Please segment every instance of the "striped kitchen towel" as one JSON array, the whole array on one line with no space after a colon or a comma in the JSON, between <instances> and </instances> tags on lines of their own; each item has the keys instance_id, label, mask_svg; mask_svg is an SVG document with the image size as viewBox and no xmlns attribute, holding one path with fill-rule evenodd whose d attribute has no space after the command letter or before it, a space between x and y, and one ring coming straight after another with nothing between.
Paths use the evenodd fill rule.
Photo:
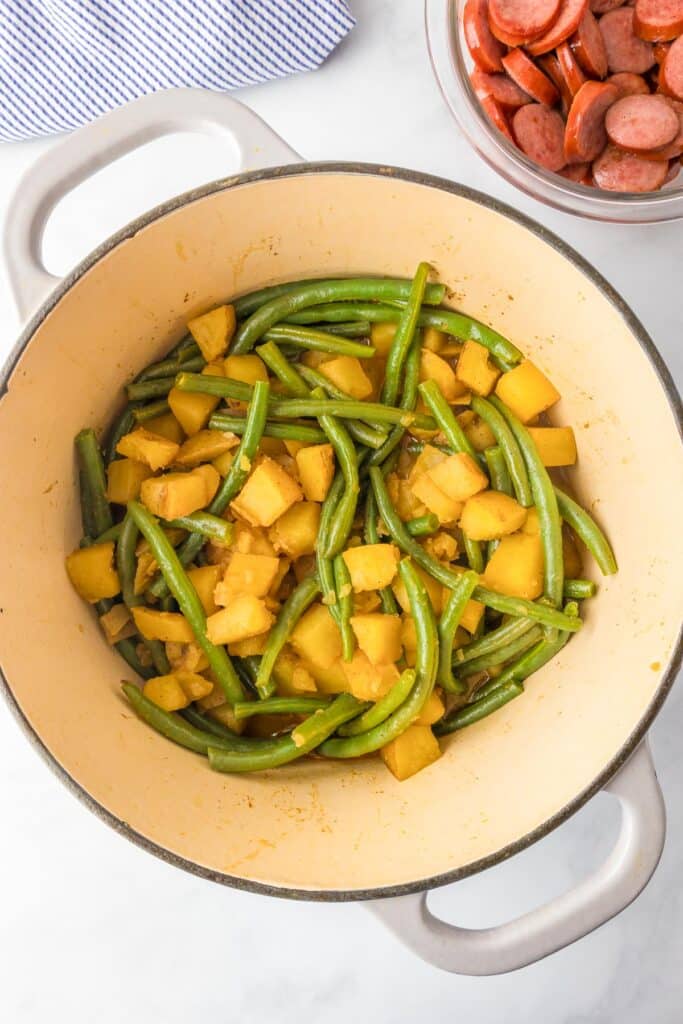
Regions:
<instances>
[{"instance_id":1,"label":"striped kitchen towel","mask_svg":"<svg viewBox=\"0 0 683 1024\"><path fill-rule=\"evenodd\" d=\"M72 129L131 99L167 87L193 86L223 91L318 67L355 24L346 0L0 0L0 140L18 140Z\"/></svg>"}]
</instances>

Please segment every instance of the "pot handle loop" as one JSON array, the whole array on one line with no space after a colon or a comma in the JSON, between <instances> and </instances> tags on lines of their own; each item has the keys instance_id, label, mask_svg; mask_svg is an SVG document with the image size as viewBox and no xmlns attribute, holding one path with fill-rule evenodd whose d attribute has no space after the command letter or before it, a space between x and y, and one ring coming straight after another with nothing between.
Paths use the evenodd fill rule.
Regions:
<instances>
[{"instance_id":1,"label":"pot handle loop","mask_svg":"<svg viewBox=\"0 0 683 1024\"><path fill-rule=\"evenodd\" d=\"M25 319L56 285L59 279L46 270L42 262L41 248L44 229L51 212L63 196L100 169L133 150L158 138L181 131L229 135L237 145L240 171L301 161L301 157L247 107L228 95L198 89L180 88L150 94L105 115L55 144L25 173L9 205L4 230L4 253L10 285L20 315Z\"/></svg>"},{"instance_id":2,"label":"pot handle loop","mask_svg":"<svg viewBox=\"0 0 683 1024\"><path fill-rule=\"evenodd\" d=\"M501 974L529 965L583 937L625 909L643 890L657 866L664 845L666 822L664 801L647 744L644 740L626 764L604 789L620 802L622 814L620 834L611 852L599 869L573 889L547 904L505 924L480 930L473 930L453 926L435 917L427 906L427 892L374 901L367 906L402 943L428 963L447 971L459 974L482 976Z\"/></svg>"}]
</instances>

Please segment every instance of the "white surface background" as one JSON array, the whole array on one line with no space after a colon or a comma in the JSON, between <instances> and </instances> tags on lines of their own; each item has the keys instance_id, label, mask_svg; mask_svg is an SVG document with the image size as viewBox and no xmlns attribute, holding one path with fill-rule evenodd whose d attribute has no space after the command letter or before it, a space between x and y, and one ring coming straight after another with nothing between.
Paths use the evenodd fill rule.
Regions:
<instances>
[{"instance_id":1,"label":"white surface background","mask_svg":"<svg viewBox=\"0 0 683 1024\"><path fill-rule=\"evenodd\" d=\"M683 748L679 739L683 691L678 686L652 731L652 746L669 810L669 836L663 860L653 881L635 905L582 943L518 974L492 979L462 979L432 970L402 949L360 906L299 904L231 891L180 872L141 852L100 823L61 786L30 747L3 705L0 712L0 1018L10 1024L85 1022L89 1024L174 1024L191 1020L336 1024L351 1019L386 1023L465 1020L472 1024L603 1022L669 1024L680 1022L683 993L683 898L679 874L683 851ZM509 188L473 154L457 133L433 80L426 53L420 0L352 0L359 26L320 72L243 91L239 94L306 158L386 162L444 175L500 197L549 226L591 260L619 290L645 324L681 384L681 224L644 228L602 227L554 213ZM105 172L62 204L47 234L46 253L51 269L64 271L112 231L161 199L234 170L228 144L194 138L167 140ZM523 911L569 886L600 859L614 837L617 815L609 798L599 797L560 830L508 864L436 894L433 905L452 920L472 927L491 924ZM0 214L23 172L51 141L0 147ZM3 357L19 327L5 281L0 284Z\"/></svg>"}]
</instances>

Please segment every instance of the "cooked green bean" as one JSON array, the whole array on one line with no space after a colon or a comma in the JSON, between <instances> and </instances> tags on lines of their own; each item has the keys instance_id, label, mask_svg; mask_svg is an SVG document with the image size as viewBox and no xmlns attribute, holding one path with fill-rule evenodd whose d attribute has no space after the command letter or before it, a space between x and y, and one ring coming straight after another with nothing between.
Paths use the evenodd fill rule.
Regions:
<instances>
[{"instance_id":1,"label":"cooked green bean","mask_svg":"<svg viewBox=\"0 0 683 1024\"><path fill-rule=\"evenodd\" d=\"M437 679L447 692L457 694L465 692L466 688L464 684L454 677L452 670L453 646L456 631L467 604L471 597L478 582L478 575L470 570L462 574L450 592L447 602L438 624L439 646L439 659Z\"/></svg>"},{"instance_id":2,"label":"cooked green bean","mask_svg":"<svg viewBox=\"0 0 683 1024\"><path fill-rule=\"evenodd\" d=\"M203 651L218 682L230 703L243 699L244 694L241 683L224 648L213 644L206 635L206 617L200 600L178 556L157 522L139 502L132 501L128 503L128 512L147 541L169 589L178 603L180 610L191 627L197 642Z\"/></svg>"},{"instance_id":3,"label":"cooked green bean","mask_svg":"<svg viewBox=\"0 0 683 1024\"><path fill-rule=\"evenodd\" d=\"M421 345L420 344L420 336L416 335L414 342L409 351L405 362L403 380L403 389L399 407L412 414L415 408L417 397L417 390L419 378ZM397 447L404 435L406 429L401 425L395 425L382 446L372 453L368 461L368 466L385 464Z\"/></svg>"},{"instance_id":4,"label":"cooked green bean","mask_svg":"<svg viewBox=\"0 0 683 1024\"><path fill-rule=\"evenodd\" d=\"M492 651L481 655L465 663L461 673L462 676L470 676L495 666L502 665L528 650L543 636L543 628L537 625L529 628L525 633Z\"/></svg>"},{"instance_id":5,"label":"cooked green bean","mask_svg":"<svg viewBox=\"0 0 683 1024\"><path fill-rule=\"evenodd\" d=\"M437 516L433 512L409 519L405 524L408 533L413 537L421 537L433 535L439 530L440 522Z\"/></svg>"},{"instance_id":6,"label":"cooked green bean","mask_svg":"<svg viewBox=\"0 0 683 1024\"><path fill-rule=\"evenodd\" d=\"M381 393L381 399L384 404L394 405L400 392L401 380L404 365L415 335L418 317L430 270L429 264L423 262L419 264L412 282L407 303L401 313L387 358L384 382Z\"/></svg>"},{"instance_id":7,"label":"cooked green bean","mask_svg":"<svg viewBox=\"0 0 683 1024\"><path fill-rule=\"evenodd\" d=\"M294 313L308 307L328 302L343 300L382 300L387 298L408 300L413 282L388 279L361 279L347 278L336 280L323 280L301 285L263 304L242 323L236 332L231 351L236 354L248 352L267 330ZM443 285L429 285L425 290L425 300L440 303L443 299L446 290Z\"/></svg>"},{"instance_id":8,"label":"cooked green bean","mask_svg":"<svg viewBox=\"0 0 683 1024\"><path fill-rule=\"evenodd\" d=\"M274 341L267 341L266 343L256 348L256 352L271 371L284 385L293 396L306 398L310 392L308 387L296 369L285 357Z\"/></svg>"},{"instance_id":9,"label":"cooked green bean","mask_svg":"<svg viewBox=\"0 0 683 1024\"><path fill-rule=\"evenodd\" d=\"M358 321L356 322L330 324L326 325L324 329L329 333L342 337L369 337L371 329L370 321Z\"/></svg>"},{"instance_id":10,"label":"cooked green bean","mask_svg":"<svg viewBox=\"0 0 683 1024\"><path fill-rule=\"evenodd\" d=\"M374 424L353 419L346 422L347 429L357 443L379 450L387 438L386 427L382 424ZM322 389L329 397L343 401L352 400L349 395L330 381L323 373L301 364L298 369L300 375L307 385L313 389Z\"/></svg>"},{"instance_id":11,"label":"cooked green bean","mask_svg":"<svg viewBox=\"0 0 683 1024\"><path fill-rule=\"evenodd\" d=\"M392 505L381 472L374 466L370 471L370 478L375 495L379 512L392 537L399 548L411 557L428 573L448 588L453 589L460 575L430 556L408 533ZM571 618L556 609L546 605L521 598L503 595L479 585L472 594L474 599L503 614L529 618L553 628L564 629L574 632L581 628L580 620Z\"/></svg>"},{"instance_id":12,"label":"cooked green bean","mask_svg":"<svg viewBox=\"0 0 683 1024\"><path fill-rule=\"evenodd\" d=\"M356 736L369 731L382 723L401 706L411 692L416 679L416 671L408 668L403 671L397 681L388 693L359 716L337 730L338 735L344 737Z\"/></svg>"},{"instance_id":13,"label":"cooked green bean","mask_svg":"<svg viewBox=\"0 0 683 1024\"><path fill-rule=\"evenodd\" d=\"M533 500L532 490L525 460L516 437L506 419L492 402L474 395L471 401L471 408L489 427L494 435L505 461L517 500L524 507L531 507Z\"/></svg>"},{"instance_id":14,"label":"cooked green bean","mask_svg":"<svg viewBox=\"0 0 683 1024\"><path fill-rule=\"evenodd\" d=\"M332 697L300 696L287 696L285 697L271 697L263 700L238 702L234 705L233 710L236 720L242 720L256 715L273 714L309 714L317 710L324 709L330 705Z\"/></svg>"},{"instance_id":15,"label":"cooked green bean","mask_svg":"<svg viewBox=\"0 0 683 1024\"><path fill-rule=\"evenodd\" d=\"M117 523L112 526L94 539L94 543L104 543L110 541L117 541L120 535L122 527L122 523Z\"/></svg>"},{"instance_id":16,"label":"cooked green bean","mask_svg":"<svg viewBox=\"0 0 683 1024\"><path fill-rule=\"evenodd\" d=\"M326 436L321 429L303 424L283 423L266 421L263 431L263 436L287 440L301 441L306 444L317 444L326 442ZM217 412L212 415L208 425L210 429L232 432L241 436L245 433L247 421L245 417L221 412Z\"/></svg>"},{"instance_id":17,"label":"cooked green bean","mask_svg":"<svg viewBox=\"0 0 683 1024\"><path fill-rule=\"evenodd\" d=\"M245 294L233 301L236 317L241 320L249 316L260 307L273 299L289 293L303 285L315 284L318 279L308 279L303 281L288 282L264 287L253 292Z\"/></svg>"},{"instance_id":18,"label":"cooked green bean","mask_svg":"<svg viewBox=\"0 0 683 1024\"><path fill-rule=\"evenodd\" d=\"M174 385L175 380L175 376L148 380L140 382L134 382L126 386L126 390L129 401L146 401L167 396ZM189 370L189 367L183 367L183 369Z\"/></svg>"},{"instance_id":19,"label":"cooked green bean","mask_svg":"<svg viewBox=\"0 0 683 1024\"><path fill-rule=\"evenodd\" d=\"M91 522L94 533L98 535L109 529L112 525L112 515L110 506L106 496L107 485L103 460L95 432L89 428L80 431L76 436L75 443L80 469L83 475L85 497L90 509Z\"/></svg>"},{"instance_id":20,"label":"cooked green bean","mask_svg":"<svg viewBox=\"0 0 683 1024\"><path fill-rule=\"evenodd\" d=\"M235 525L221 517L203 511L199 511L176 519L164 521L167 526L179 528L199 534L203 537L215 539L226 545L231 543Z\"/></svg>"},{"instance_id":21,"label":"cooked green bean","mask_svg":"<svg viewBox=\"0 0 683 1024\"><path fill-rule=\"evenodd\" d=\"M160 399L160 400L137 406L132 410L132 414L135 424L140 424L169 412L171 407L166 399Z\"/></svg>"},{"instance_id":22,"label":"cooked green bean","mask_svg":"<svg viewBox=\"0 0 683 1024\"><path fill-rule=\"evenodd\" d=\"M357 456L355 448L346 428L334 416L320 415L319 422L334 449L339 467L343 475L345 484L343 492L339 499L334 517L329 523L325 548L323 554L332 558L341 551L348 538L356 512L358 497L360 489Z\"/></svg>"},{"instance_id":23,"label":"cooked green bean","mask_svg":"<svg viewBox=\"0 0 683 1024\"><path fill-rule=\"evenodd\" d=\"M436 429L435 421L429 416L407 412L398 408L381 404L356 400L336 401L325 399L273 399L268 402L268 415L287 419L328 415L344 418L371 420L426 430ZM218 397L249 401L253 390L251 386L231 379L198 374L182 374L176 379L175 386L180 390L193 393L208 394Z\"/></svg>"},{"instance_id":24,"label":"cooked green bean","mask_svg":"<svg viewBox=\"0 0 683 1024\"><path fill-rule=\"evenodd\" d=\"M119 457L116 451L116 446L123 436L133 430L137 422L133 413L138 406L127 404L112 425L107 434L107 438L105 448L105 461L107 466L113 461Z\"/></svg>"},{"instance_id":25,"label":"cooked green bean","mask_svg":"<svg viewBox=\"0 0 683 1024\"><path fill-rule=\"evenodd\" d=\"M347 758L361 756L375 751L384 746L403 732L419 715L432 692L436 679L438 664L438 637L436 623L431 603L423 583L409 559L403 559L399 564L399 573L406 589L417 637L416 663L415 667L416 683L403 703L386 719L365 732L350 737L328 740L320 746L320 753L331 758Z\"/></svg>"},{"instance_id":26,"label":"cooked green bean","mask_svg":"<svg viewBox=\"0 0 683 1024\"><path fill-rule=\"evenodd\" d=\"M269 634L267 644L261 659L255 684L259 695L263 699L271 696L275 688L275 680L272 672L275 661L298 621L320 591L320 586L316 576L307 576L299 583L289 596L280 610L276 621Z\"/></svg>"},{"instance_id":27,"label":"cooked green bean","mask_svg":"<svg viewBox=\"0 0 683 1024\"><path fill-rule=\"evenodd\" d=\"M495 396L491 396L490 403L500 412L507 422L521 451L528 472L533 501L537 511L544 554L544 595L557 607L561 606L563 591L564 569L562 535L562 526L557 502L552 483L535 444L527 429L508 407Z\"/></svg>"},{"instance_id":28,"label":"cooked green bean","mask_svg":"<svg viewBox=\"0 0 683 1024\"><path fill-rule=\"evenodd\" d=\"M512 482L508 469L505 457L502 449L498 445L485 448L484 455L488 469L492 488L511 497L513 490Z\"/></svg>"},{"instance_id":29,"label":"cooked green bean","mask_svg":"<svg viewBox=\"0 0 683 1024\"><path fill-rule=\"evenodd\" d=\"M180 716L192 725L203 731L227 740L232 740L238 735L219 722L197 711L194 705L191 704L179 712Z\"/></svg>"},{"instance_id":30,"label":"cooked green bean","mask_svg":"<svg viewBox=\"0 0 683 1024\"><path fill-rule=\"evenodd\" d=\"M342 644L342 656L344 661L348 662L352 660L356 646L355 637L351 626L350 619L353 614L353 594L350 574L342 555L338 554L334 557L333 564L337 605L339 612L339 622Z\"/></svg>"},{"instance_id":31,"label":"cooked green bean","mask_svg":"<svg viewBox=\"0 0 683 1024\"><path fill-rule=\"evenodd\" d=\"M454 665L457 669L461 665L481 656L497 650L521 636L533 627L532 623L522 618L513 618L479 639L473 641L454 652Z\"/></svg>"},{"instance_id":32,"label":"cooked green bean","mask_svg":"<svg viewBox=\"0 0 683 1024\"><path fill-rule=\"evenodd\" d=\"M130 610L144 604L143 597L135 594L134 583L136 571L136 549L139 533L139 529L135 521L130 515L126 514L123 521L115 551L116 566L121 586L121 593L125 604ZM163 675L170 671L170 667L165 651L164 644L158 640L144 638L143 642L150 654L158 673Z\"/></svg>"},{"instance_id":33,"label":"cooked green bean","mask_svg":"<svg viewBox=\"0 0 683 1024\"><path fill-rule=\"evenodd\" d=\"M322 602L329 610L336 622L340 622L340 615L337 604L333 565L332 560L325 552L327 547L329 530L345 485L343 473L338 469L322 506L316 545L316 563L318 578L322 595Z\"/></svg>"},{"instance_id":34,"label":"cooked green bean","mask_svg":"<svg viewBox=\"0 0 683 1024\"><path fill-rule=\"evenodd\" d=\"M463 532L462 534L463 546L467 560L470 569L479 574L483 573L485 569L483 552L480 542L471 539Z\"/></svg>"},{"instance_id":35,"label":"cooked green bean","mask_svg":"<svg viewBox=\"0 0 683 1024\"><path fill-rule=\"evenodd\" d=\"M81 541L81 547L88 546L97 533L89 491L87 477L83 469L79 468L78 474L79 484L79 497L83 537ZM105 530L105 535L109 532ZM111 538L106 537L107 540Z\"/></svg>"},{"instance_id":36,"label":"cooked green bean","mask_svg":"<svg viewBox=\"0 0 683 1024\"><path fill-rule=\"evenodd\" d=\"M589 513L558 487L554 488L560 514L564 520L575 532L591 553L603 575L612 575L618 571L618 565L613 551L606 537Z\"/></svg>"},{"instance_id":37,"label":"cooked green bean","mask_svg":"<svg viewBox=\"0 0 683 1024\"><path fill-rule=\"evenodd\" d=\"M441 392L435 380L428 380L421 383L418 389L441 431L447 439L448 444L454 453L466 453L477 463L479 457Z\"/></svg>"},{"instance_id":38,"label":"cooked green bean","mask_svg":"<svg viewBox=\"0 0 683 1024\"><path fill-rule=\"evenodd\" d=\"M249 406L243 436L227 475L223 479L213 499L207 509L208 513L215 516L221 516L230 503L237 495L242 488L248 476L262 436L266 415L269 391L269 383L259 380L253 390L253 396ZM204 543L205 538L200 534L195 532L190 535L179 549L178 556L181 566L187 566L194 560ZM168 590L165 580L159 579L149 586L149 594L159 598L165 596Z\"/></svg>"},{"instance_id":39,"label":"cooked green bean","mask_svg":"<svg viewBox=\"0 0 683 1024\"><path fill-rule=\"evenodd\" d=\"M581 579L564 579L563 595L565 599L584 600L594 597L597 591L597 585L592 581Z\"/></svg>"},{"instance_id":40,"label":"cooked green bean","mask_svg":"<svg viewBox=\"0 0 683 1024\"><path fill-rule=\"evenodd\" d=\"M174 377L182 369L192 372L200 372L206 363L197 345L195 344L178 351L177 356L163 360L149 366L136 377L135 384L166 377Z\"/></svg>"},{"instance_id":41,"label":"cooked green bean","mask_svg":"<svg viewBox=\"0 0 683 1024\"><path fill-rule=\"evenodd\" d=\"M287 344L297 348L339 355L344 355L364 359L372 358L375 354L375 349L371 345L358 343L321 330L295 325L280 324L269 329L263 336L268 341L272 341L279 344Z\"/></svg>"},{"instance_id":42,"label":"cooked green bean","mask_svg":"<svg viewBox=\"0 0 683 1024\"><path fill-rule=\"evenodd\" d=\"M124 681L122 689L137 715L158 732L180 745L195 752L206 755L210 747L248 752L257 740L243 739L236 735L230 739L215 734L205 729L200 729L176 713L165 711L151 701L134 685Z\"/></svg>"},{"instance_id":43,"label":"cooked green bean","mask_svg":"<svg viewBox=\"0 0 683 1024\"><path fill-rule=\"evenodd\" d=\"M524 692L524 687L521 682L509 681L497 687L489 693L471 703L460 708L446 719L439 720L434 727L434 731L437 736L442 736L463 728L481 720Z\"/></svg>"},{"instance_id":44,"label":"cooked green bean","mask_svg":"<svg viewBox=\"0 0 683 1024\"><path fill-rule=\"evenodd\" d=\"M373 490L368 488L364 519L364 540L366 544L373 545L380 542L378 532L377 522L378 516L375 498ZM398 614L399 608L391 587L385 587L380 589L379 594L384 614Z\"/></svg>"}]
</instances>

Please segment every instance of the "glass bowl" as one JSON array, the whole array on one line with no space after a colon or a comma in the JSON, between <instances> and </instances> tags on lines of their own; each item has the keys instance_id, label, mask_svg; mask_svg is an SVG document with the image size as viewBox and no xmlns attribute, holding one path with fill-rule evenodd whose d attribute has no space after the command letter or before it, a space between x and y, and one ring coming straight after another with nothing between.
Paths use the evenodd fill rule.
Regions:
<instances>
[{"instance_id":1,"label":"glass bowl","mask_svg":"<svg viewBox=\"0 0 683 1024\"><path fill-rule=\"evenodd\" d=\"M502 177L536 199L561 210L600 221L637 224L661 222L683 218L683 170L675 180L658 192L646 193L615 193L579 184L547 171L531 161L493 126L480 106L469 79L472 62L464 39L462 17L465 0L425 0L425 20L428 48L433 69L442 93L458 125L472 146Z\"/></svg>"}]
</instances>

